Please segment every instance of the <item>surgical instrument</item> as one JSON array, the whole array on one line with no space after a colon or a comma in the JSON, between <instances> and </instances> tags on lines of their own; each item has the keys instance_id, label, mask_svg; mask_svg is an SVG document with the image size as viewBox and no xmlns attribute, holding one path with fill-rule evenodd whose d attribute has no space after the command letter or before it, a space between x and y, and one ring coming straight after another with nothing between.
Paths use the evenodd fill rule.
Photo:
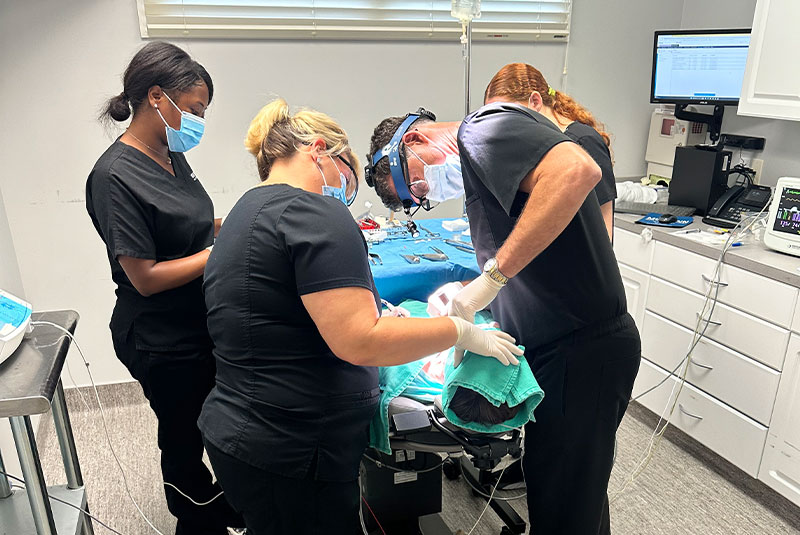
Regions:
<instances>
[{"instance_id":1,"label":"surgical instrument","mask_svg":"<svg viewBox=\"0 0 800 535\"><path fill-rule=\"evenodd\" d=\"M444 256L446 261L449 258L444 251L441 250L436 247L432 246L430 246L430 250L431 249L437 253Z\"/></svg>"},{"instance_id":2,"label":"surgical instrument","mask_svg":"<svg viewBox=\"0 0 800 535\"><path fill-rule=\"evenodd\" d=\"M434 262L442 262L448 260L449 258L448 256L439 250L433 247L430 247L437 253L416 253L415 256Z\"/></svg>"},{"instance_id":3,"label":"surgical instrument","mask_svg":"<svg viewBox=\"0 0 800 535\"><path fill-rule=\"evenodd\" d=\"M401 254L401 255L408 263L412 264L416 264L420 263L420 257L416 255L410 254Z\"/></svg>"},{"instance_id":4,"label":"surgical instrument","mask_svg":"<svg viewBox=\"0 0 800 535\"><path fill-rule=\"evenodd\" d=\"M368 253L370 261L373 265L383 265L382 259L381 258L379 254L369 252L371 253Z\"/></svg>"},{"instance_id":5,"label":"surgical instrument","mask_svg":"<svg viewBox=\"0 0 800 535\"><path fill-rule=\"evenodd\" d=\"M447 244L455 248L464 252L475 253L474 247L471 243L453 239L444 239L443 241Z\"/></svg>"},{"instance_id":6,"label":"surgical instrument","mask_svg":"<svg viewBox=\"0 0 800 535\"><path fill-rule=\"evenodd\" d=\"M419 229L420 229L426 232L429 236L433 238L437 238L441 236L439 235L441 234L433 232L426 228L421 225L418 225Z\"/></svg>"}]
</instances>

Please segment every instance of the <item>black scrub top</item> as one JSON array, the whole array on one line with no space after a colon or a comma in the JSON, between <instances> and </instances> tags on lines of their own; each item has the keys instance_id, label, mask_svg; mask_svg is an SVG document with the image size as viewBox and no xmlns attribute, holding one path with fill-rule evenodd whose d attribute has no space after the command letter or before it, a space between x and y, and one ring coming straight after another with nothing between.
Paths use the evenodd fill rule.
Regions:
<instances>
[{"instance_id":1,"label":"black scrub top","mask_svg":"<svg viewBox=\"0 0 800 535\"><path fill-rule=\"evenodd\" d=\"M492 313L501 326L530 351L585 327L620 316L626 312L625 294L617 264L602 216L596 194L592 191L562 233L501 290L491 306ZM556 128L547 118L525 107L507 103L494 103L482 107L464 120L458 132L458 139L471 233L480 265L495 255L512 230L528 198L528 194L518 191L519 185L525 176L534 169L551 148L570 139Z\"/></svg>"},{"instance_id":2,"label":"black scrub top","mask_svg":"<svg viewBox=\"0 0 800 535\"><path fill-rule=\"evenodd\" d=\"M601 206L616 199L617 195L616 188L616 183L610 151L603 138L594 128L576 121L570 124L564 132L568 137L580 145L592 158L602 171L601 181L596 185L594 190L597 196L598 202Z\"/></svg>"},{"instance_id":3,"label":"black scrub top","mask_svg":"<svg viewBox=\"0 0 800 535\"><path fill-rule=\"evenodd\" d=\"M368 426L379 400L377 368L355 366L333 355L303 304L300 296L334 288L361 287L374 293L377 313L380 301L371 275L364 238L347 208L338 200L281 184L256 187L244 194L226 218L206 267L204 285L209 331L213 340L217 369L216 384L205 402L198 424L205 438L222 451L246 463L286 477L336 481L356 480L359 460L367 444ZM316 468L309 474L314 458Z\"/></svg>"},{"instance_id":4,"label":"black scrub top","mask_svg":"<svg viewBox=\"0 0 800 535\"><path fill-rule=\"evenodd\" d=\"M86 185L86 206L95 228L105 244L113 280L116 284L117 301L111 320L111 329L115 344L122 343L133 333L136 349L148 351L209 350L211 343L207 330L201 276L183 286L145 297L134 288L117 259L121 256L164 261L186 257L201 251L214 242L214 221L212 201L181 153L169 153L176 176L171 175L153 160L138 150L117 140L99 158L89 176Z\"/></svg>"}]
</instances>

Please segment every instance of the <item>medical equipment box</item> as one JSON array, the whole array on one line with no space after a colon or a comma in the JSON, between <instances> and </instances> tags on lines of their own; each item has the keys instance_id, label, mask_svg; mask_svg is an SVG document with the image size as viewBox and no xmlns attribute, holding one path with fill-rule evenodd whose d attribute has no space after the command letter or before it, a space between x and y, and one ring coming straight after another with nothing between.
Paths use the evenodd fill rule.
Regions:
<instances>
[{"instance_id":1,"label":"medical equipment box","mask_svg":"<svg viewBox=\"0 0 800 535\"><path fill-rule=\"evenodd\" d=\"M774 191L763 239L765 245L770 248L790 255L800 256L800 178L786 177L780 177Z\"/></svg>"},{"instance_id":2,"label":"medical equipment box","mask_svg":"<svg viewBox=\"0 0 800 535\"><path fill-rule=\"evenodd\" d=\"M31 318L32 308L30 304L0 289L0 364L4 361L18 348L29 325Z\"/></svg>"}]
</instances>

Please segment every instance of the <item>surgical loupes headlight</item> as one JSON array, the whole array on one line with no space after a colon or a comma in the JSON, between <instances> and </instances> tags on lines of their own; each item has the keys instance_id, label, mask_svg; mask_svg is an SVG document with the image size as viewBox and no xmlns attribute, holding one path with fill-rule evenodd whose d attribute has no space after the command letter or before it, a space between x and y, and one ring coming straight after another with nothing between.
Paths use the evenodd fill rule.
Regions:
<instances>
[{"instance_id":1,"label":"surgical loupes headlight","mask_svg":"<svg viewBox=\"0 0 800 535\"><path fill-rule=\"evenodd\" d=\"M422 117L435 121L436 117L433 113L421 107L416 112L407 114L393 135L389 143L384 146L381 150L367 157L368 164L365 168L365 181L369 187L375 187L375 168L383 158L388 158L391 176L398 196L402 203L405 212L409 213L412 207L419 205L409 190L406 178L407 174L407 165L405 155L402 149L402 138L416 120Z\"/></svg>"}]
</instances>

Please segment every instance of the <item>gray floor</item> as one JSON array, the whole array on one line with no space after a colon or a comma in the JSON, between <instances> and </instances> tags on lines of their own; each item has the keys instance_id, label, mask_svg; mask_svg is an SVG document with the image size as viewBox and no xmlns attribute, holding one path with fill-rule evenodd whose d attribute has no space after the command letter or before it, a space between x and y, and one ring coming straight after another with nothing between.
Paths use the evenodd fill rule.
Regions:
<instances>
[{"instance_id":1,"label":"gray floor","mask_svg":"<svg viewBox=\"0 0 800 535\"><path fill-rule=\"evenodd\" d=\"M639 534L768 535L800 533L800 509L677 431L668 433L651 465L612 506L612 524L615 535ZM161 488L155 420L136 383L100 387L114 447L128 474L128 486L143 511L164 535L171 535L175 524L167 511ZM67 391L67 397L84 475L88 484L89 504L93 513L126 535L144 535L152 532L138 515L126 494L123 481L107 445L96 403L83 391L93 410L87 410L74 391ZM611 493L618 489L643 452L655 422L651 413L633 405L620 428L617 460L610 484ZM472 496L465 482L444 480L444 517L450 527L468 532L483 509L486 502ZM43 419L38 437L46 479L50 485L65 482L52 423ZM498 534L502 524L490 508L472 535ZM524 500L519 500L515 508L526 518ZM96 534L111 533L96 525ZM521 491L509 491L508 496Z\"/></svg>"}]
</instances>

